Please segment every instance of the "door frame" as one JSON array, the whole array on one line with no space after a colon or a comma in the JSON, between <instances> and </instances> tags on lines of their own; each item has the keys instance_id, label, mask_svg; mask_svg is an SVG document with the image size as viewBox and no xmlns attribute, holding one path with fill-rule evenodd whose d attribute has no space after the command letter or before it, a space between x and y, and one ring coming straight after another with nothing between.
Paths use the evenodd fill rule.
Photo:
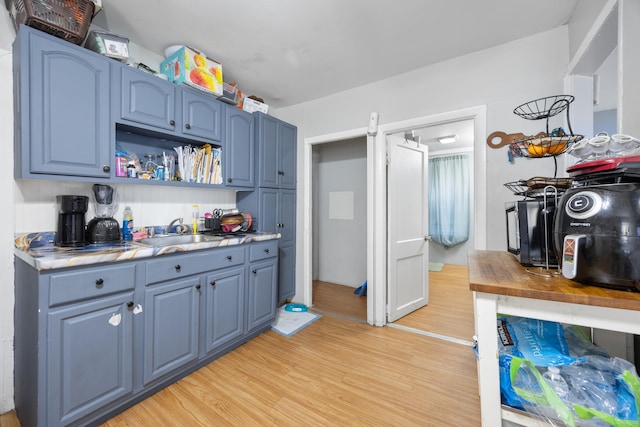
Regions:
<instances>
[{"instance_id":1,"label":"door frame","mask_svg":"<svg viewBox=\"0 0 640 427\"><path fill-rule=\"evenodd\" d=\"M367 136L367 241L367 323L376 326L386 325L387 236L386 192L387 194L386 135L414 129L469 119L474 121L474 239L475 249L486 249L486 199L487 195L486 180L486 105L481 105L387 124L380 124L375 135L367 134L367 127L360 128L312 137L304 138L303 233L303 281L301 300L308 306L312 306L312 269L313 265L312 218L312 154L314 145L339 141Z\"/></svg>"}]
</instances>

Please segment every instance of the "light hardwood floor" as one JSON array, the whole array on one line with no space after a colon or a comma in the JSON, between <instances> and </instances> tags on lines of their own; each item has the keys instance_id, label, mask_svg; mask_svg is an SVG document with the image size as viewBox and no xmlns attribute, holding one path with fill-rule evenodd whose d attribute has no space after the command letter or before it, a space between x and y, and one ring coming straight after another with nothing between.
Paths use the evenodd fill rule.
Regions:
<instances>
[{"instance_id":1,"label":"light hardwood floor","mask_svg":"<svg viewBox=\"0 0 640 427\"><path fill-rule=\"evenodd\" d=\"M429 273L429 302L426 306L396 321L394 324L471 342L475 332L473 313L473 299L468 283L468 270L467 266L451 265L444 265L442 271ZM354 288L321 281L313 281L313 310L321 313L326 312L366 322L366 309L367 299L353 293Z\"/></svg>"},{"instance_id":2,"label":"light hardwood floor","mask_svg":"<svg viewBox=\"0 0 640 427\"><path fill-rule=\"evenodd\" d=\"M312 286L313 290L312 295L313 305L312 310L321 314L324 313L337 315L363 322L367 321L367 297L354 294L355 288L322 281L314 281Z\"/></svg>"},{"instance_id":3,"label":"light hardwood floor","mask_svg":"<svg viewBox=\"0 0 640 427\"><path fill-rule=\"evenodd\" d=\"M480 412L475 358L470 347L389 327L380 328L349 319L353 314L329 314L331 306L324 306L321 318L289 338L269 331L138 404L105 423L102 427L143 426L448 426L480 426ZM431 273L431 300L427 309L450 311L465 294L462 288L450 292L454 299L448 303L437 301L449 295L436 292L435 273ZM469 321L459 319L447 322L441 319L434 323L440 332L452 333L463 339L470 339L466 330L452 327ZM468 289L466 269L453 272L446 265L442 276L454 275L441 282L456 282L459 287ZM348 288L352 295L366 317L366 298L352 294L353 288ZM0 416L0 426L18 426L17 422L4 416ZM426 320L408 320L414 327L416 322L430 322L435 313L422 315ZM473 310L461 309L459 315L473 319ZM343 298L334 298L335 302L343 302Z\"/></svg>"}]
</instances>

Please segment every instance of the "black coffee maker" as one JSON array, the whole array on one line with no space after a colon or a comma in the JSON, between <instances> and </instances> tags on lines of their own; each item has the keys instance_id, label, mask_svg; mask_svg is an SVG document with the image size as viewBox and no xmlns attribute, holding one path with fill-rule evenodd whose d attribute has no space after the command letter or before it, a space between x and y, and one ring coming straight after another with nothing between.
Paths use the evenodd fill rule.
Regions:
<instances>
[{"instance_id":1,"label":"black coffee maker","mask_svg":"<svg viewBox=\"0 0 640 427\"><path fill-rule=\"evenodd\" d=\"M59 195L56 197L59 208L57 232L55 242L56 246L67 247L80 247L85 245L85 214L88 208L88 197L79 195Z\"/></svg>"}]
</instances>

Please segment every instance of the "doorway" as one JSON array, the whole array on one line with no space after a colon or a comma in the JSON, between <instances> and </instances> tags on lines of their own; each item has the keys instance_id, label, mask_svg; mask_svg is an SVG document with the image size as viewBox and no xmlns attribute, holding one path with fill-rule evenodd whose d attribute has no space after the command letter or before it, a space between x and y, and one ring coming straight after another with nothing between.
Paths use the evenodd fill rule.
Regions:
<instances>
[{"instance_id":1,"label":"doorway","mask_svg":"<svg viewBox=\"0 0 640 427\"><path fill-rule=\"evenodd\" d=\"M313 137L305 138L304 151L303 228L303 278L302 289L298 288L298 295L306 305L312 306L313 238L312 208L313 204L312 171L313 145L358 138L367 137L367 210L366 214L367 242L367 323L376 326L386 325L387 259L386 216L386 137L391 134L434 125L468 119L472 119L474 124L474 226L474 249L486 249L486 145L484 141L486 137L486 106L478 106L464 109L387 124L380 124L373 132L366 127Z\"/></svg>"},{"instance_id":2,"label":"doorway","mask_svg":"<svg viewBox=\"0 0 640 427\"><path fill-rule=\"evenodd\" d=\"M312 232L312 284L313 308L318 311L325 312L360 321L366 321L366 297L356 292L366 280L366 259L367 233L366 227L367 191L366 136L346 140L314 145L312 149L312 219L313 223Z\"/></svg>"}]
</instances>

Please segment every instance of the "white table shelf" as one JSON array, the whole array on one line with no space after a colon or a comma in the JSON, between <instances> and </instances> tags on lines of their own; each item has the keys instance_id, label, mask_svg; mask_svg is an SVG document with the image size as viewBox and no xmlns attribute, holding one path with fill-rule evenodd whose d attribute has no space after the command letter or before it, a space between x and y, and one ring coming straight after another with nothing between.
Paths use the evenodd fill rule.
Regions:
<instances>
[{"instance_id":1,"label":"white table shelf","mask_svg":"<svg viewBox=\"0 0 640 427\"><path fill-rule=\"evenodd\" d=\"M482 425L486 427L500 426L503 419L529 426L549 425L518 411L501 407L496 326L496 315L501 314L518 316L635 334L640 334L640 293L620 291L581 284L558 276L546 278L529 274L510 253L498 251L473 251L469 258L469 276L470 288L474 293L475 325L478 342L478 375L481 404Z\"/></svg>"}]
</instances>

